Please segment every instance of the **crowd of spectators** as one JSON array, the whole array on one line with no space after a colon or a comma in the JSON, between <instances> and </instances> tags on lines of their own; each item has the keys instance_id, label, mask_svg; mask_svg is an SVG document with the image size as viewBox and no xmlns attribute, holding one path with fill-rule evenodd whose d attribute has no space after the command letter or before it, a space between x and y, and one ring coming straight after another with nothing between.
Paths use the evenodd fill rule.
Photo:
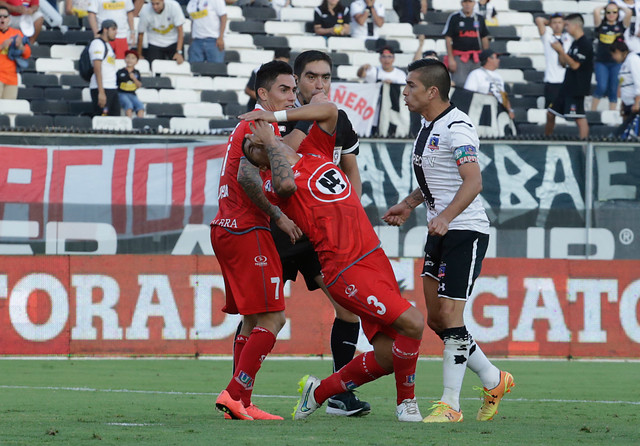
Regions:
<instances>
[{"instance_id":1,"label":"crowd of spectators","mask_svg":"<svg viewBox=\"0 0 640 446\"><path fill-rule=\"evenodd\" d=\"M109 94L109 101L119 97L124 114L141 117L144 111L134 92L143 85L134 64L143 58L151 62L157 59L173 60L180 65L183 61L221 63L225 61L226 6L232 5L248 8L273 8L278 18L283 9L292 7L290 0L124 0L117 2L98 0L65 0L64 12L85 20L97 40L108 42L115 59L128 59L115 81L110 50L97 51L92 60L109 69L107 75L92 79L91 89L97 114L115 114L115 105L101 107L106 95L99 91L114 90L120 94ZM631 92L638 91L636 53L640 53L640 0L609 0L604 2L593 10L593 30L585 29L583 16L569 20L561 14L536 15L534 21L539 31L545 53L544 89L545 105L548 109L546 133L552 135L557 115L577 122L581 137L588 135L585 107L593 111L599 110L601 99L607 99L609 110L618 110L626 118L635 114L638 102ZM442 36L445 42L446 54L423 51L424 35L416 35L419 45L414 58L437 57L447 65L454 85L477 93L494 95L513 119L514 112L507 95L508 88L498 72L501 54L490 47L492 26L498 26L498 12L490 0L460 0L460 9L450 14L443 27ZM51 25L51 21L42 11L39 0L0 0L0 20L2 53L0 57L1 98L16 98L17 75L31 51L45 20ZM314 10L313 33L326 38L338 36L381 41L381 30L389 13L381 0L320 0ZM365 82L404 83L404 70L394 65L396 47L378 47L380 65L364 64L357 71L357 76ZM393 10L399 22L414 25L430 22L429 0L392 0ZM102 25L115 22L116 35L113 40ZM191 36L187 42L184 26L187 20L191 20ZM591 74L596 80L595 90L591 91ZM251 96L252 90L250 80L245 91ZM288 50L278 49L278 59ZM623 96L620 84L627 87ZM592 101L585 106L587 96ZM99 87L104 82L109 88ZM184 52L188 45L188 58Z\"/></svg>"}]
</instances>

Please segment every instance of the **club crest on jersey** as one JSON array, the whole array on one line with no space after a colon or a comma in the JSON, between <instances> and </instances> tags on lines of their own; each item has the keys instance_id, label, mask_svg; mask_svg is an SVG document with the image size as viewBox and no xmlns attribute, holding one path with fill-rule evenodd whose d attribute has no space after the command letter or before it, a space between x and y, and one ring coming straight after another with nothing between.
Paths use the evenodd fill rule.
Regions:
<instances>
[{"instance_id":1,"label":"club crest on jersey","mask_svg":"<svg viewBox=\"0 0 640 446\"><path fill-rule=\"evenodd\" d=\"M445 263L441 263L439 267L438 274L438 278L440 279L444 278L446 270L446 265Z\"/></svg>"},{"instance_id":2,"label":"club crest on jersey","mask_svg":"<svg viewBox=\"0 0 640 446\"><path fill-rule=\"evenodd\" d=\"M355 295L358 291L355 285L351 284L345 288L345 294L350 297L354 297Z\"/></svg>"},{"instance_id":3,"label":"club crest on jersey","mask_svg":"<svg viewBox=\"0 0 640 446\"><path fill-rule=\"evenodd\" d=\"M331 163L325 163L314 171L309 178L308 183L309 190L313 197L319 201L326 202L332 202L344 200L351 194L351 185L344 174Z\"/></svg>"},{"instance_id":4,"label":"club crest on jersey","mask_svg":"<svg viewBox=\"0 0 640 446\"><path fill-rule=\"evenodd\" d=\"M268 259L267 257L262 255L259 255L254 258L255 264L256 266L260 267L264 267L268 265Z\"/></svg>"},{"instance_id":5,"label":"club crest on jersey","mask_svg":"<svg viewBox=\"0 0 640 446\"><path fill-rule=\"evenodd\" d=\"M434 151L439 150L439 136L432 136L429 140L427 148L431 151Z\"/></svg>"},{"instance_id":6,"label":"club crest on jersey","mask_svg":"<svg viewBox=\"0 0 640 446\"><path fill-rule=\"evenodd\" d=\"M264 186L265 191L272 192L273 192L273 189L271 180L270 179L265 181Z\"/></svg>"}]
</instances>

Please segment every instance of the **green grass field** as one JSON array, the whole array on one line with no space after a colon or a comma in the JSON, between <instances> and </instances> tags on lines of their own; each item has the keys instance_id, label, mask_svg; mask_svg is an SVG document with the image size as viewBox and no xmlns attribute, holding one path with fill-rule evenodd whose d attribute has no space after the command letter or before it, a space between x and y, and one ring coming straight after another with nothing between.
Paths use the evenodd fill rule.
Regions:
<instances>
[{"instance_id":1,"label":"green grass field","mask_svg":"<svg viewBox=\"0 0 640 446\"><path fill-rule=\"evenodd\" d=\"M225 387L230 377L230 360L26 360L0 359L0 445L28 445L49 444L72 445L283 445L392 445L563 444L640 444L640 362L514 361L496 361L498 366L513 373L517 386L504 400L494 421L481 423L474 420L480 402L478 393L471 388L480 382L472 372L467 372L462 394L463 423L431 425L420 423L399 423L395 418L395 391L393 378L389 376L361 387L359 396L373 405L370 416L352 419L326 415L323 407L307 420L292 422L290 415L296 400L297 383L302 374L311 373L324 378L332 369L329 361L270 359L263 364L254 392L254 402L264 409L285 416L285 422L247 422L226 420L213 408L217 393ZM417 393L422 413L426 416L431 401L441 395L441 361L419 361L417 380Z\"/></svg>"}]
</instances>

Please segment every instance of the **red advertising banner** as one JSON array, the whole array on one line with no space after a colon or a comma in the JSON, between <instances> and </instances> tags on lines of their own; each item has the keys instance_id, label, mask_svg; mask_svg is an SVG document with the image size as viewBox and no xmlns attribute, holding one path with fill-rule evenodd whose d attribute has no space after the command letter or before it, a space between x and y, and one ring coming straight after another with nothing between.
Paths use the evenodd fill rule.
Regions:
<instances>
[{"instance_id":1,"label":"red advertising banner","mask_svg":"<svg viewBox=\"0 0 640 446\"><path fill-rule=\"evenodd\" d=\"M224 298L224 284L218 263L214 256L121 255L117 256L19 256L2 258L0 278L0 355L165 355L230 354L233 336L239 317L220 313ZM485 259L474 294L467 306L466 325L488 355L513 356L640 357L640 261L599 261L504 259ZM300 279L285 292L287 321L273 353L299 355L330 354L329 339L334 310L321 292L308 292ZM404 295L426 314L421 289L420 260L404 259L392 262ZM442 342L426 328L421 353L427 355L441 355Z\"/></svg>"}]
</instances>

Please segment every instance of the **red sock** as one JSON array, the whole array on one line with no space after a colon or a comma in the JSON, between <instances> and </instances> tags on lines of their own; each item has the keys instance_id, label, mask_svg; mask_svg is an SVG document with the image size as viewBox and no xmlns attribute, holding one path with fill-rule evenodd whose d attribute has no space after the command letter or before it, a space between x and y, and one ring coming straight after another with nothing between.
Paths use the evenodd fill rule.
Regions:
<instances>
[{"instance_id":1,"label":"red sock","mask_svg":"<svg viewBox=\"0 0 640 446\"><path fill-rule=\"evenodd\" d=\"M322 381L320 386L316 390L314 396L319 405L332 396L343 392L347 390L351 390L373 380L390 373L381 367L376 360L373 352L367 352L356 357L341 369Z\"/></svg>"},{"instance_id":2,"label":"red sock","mask_svg":"<svg viewBox=\"0 0 640 446\"><path fill-rule=\"evenodd\" d=\"M394 341L392 348L394 369L397 392L397 405L406 399L413 399L415 396L415 375L421 340L398 335Z\"/></svg>"},{"instance_id":3,"label":"red sock","mask_svg":"<svg viewBox=\"0 0 640 446\"><path fill-rule=\"evenodd\" d=\"M234 373L238 366L239 359L242 351L249 337L241 335L238 335L234 341L233 350L233 359L234 363L233 368Z\"/></svg>"},{"instance_id":4,"label":"red sock","mask_svg":"<svg viewBox=\"0 0 640 446\"><path fill-rule=\"evenodd\" d=\"M262 362L271 351L276 341L275 335L269 331L261 327L255 327L252 331L242 351L233 377L227 387L227 390L232 398L236 400L242 399L244 405L249 406L255 377L261 366Z\"/></svg>"}]
</instances>

